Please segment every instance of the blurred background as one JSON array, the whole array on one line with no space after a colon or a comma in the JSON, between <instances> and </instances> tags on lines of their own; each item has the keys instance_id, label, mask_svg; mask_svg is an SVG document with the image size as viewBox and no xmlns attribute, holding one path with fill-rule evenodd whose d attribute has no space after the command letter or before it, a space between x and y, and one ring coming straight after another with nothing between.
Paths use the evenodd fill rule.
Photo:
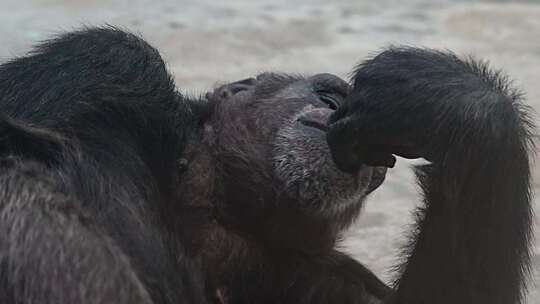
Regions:
<instances>
[{"instance_id":1,"label":"blurred background","mask_svg":"<svg viewBox=\"0 0 540 304\"><path fill-rule=\"evenodd\" d=\"M263 71L277 71L308 74L328 71L346 78L356 63L391 43L449 49L461 55L471 55L489 60L494 67L504 69L526 93L529 103L538 110L540 106L540 0L519 1L503 0L375 0L279 0L265 1L165 0L122 0L116 1L94 0L28 0L22 1L0 0L0 62L29 51L32 45L55 34L79 28L84 25L116 25L140 34L161 51L181 90L185 92L199 94L223 82L248 77ZM412 213L418 205L417 189L410 169L411 163L402 161L389 175L385 184L373 194L357 224L344 237L342 247L367 265L388 282L392 279L391 267L398 262L399 248L405 244L407 231L412 223ZM533 277L530 281L527 304L540 303L540 235L540 231L535 236L535 246L533 258ZM540 166L535 166L535 229L540 230Z\"/></svg>"}]
</instances>

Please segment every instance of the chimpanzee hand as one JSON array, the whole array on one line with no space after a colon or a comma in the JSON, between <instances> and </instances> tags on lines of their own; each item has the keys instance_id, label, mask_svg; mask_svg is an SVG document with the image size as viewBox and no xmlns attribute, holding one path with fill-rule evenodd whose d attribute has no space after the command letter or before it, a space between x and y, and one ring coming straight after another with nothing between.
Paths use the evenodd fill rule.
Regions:
<instances>
[{"instance_id":1,"label":"chimpanzee hand","mask_svg":"<svg viewBox=\"0 0 540 304\"><path fill-rule=\"evenodd\" d=\"M482 66L461 60L451 54L415 48L390 48L372 59L364 62L356 69L353 79L353 90L344 103L330 118L327 139L335 162L342 171L353 172L361 165L394 167L395 158L392 154L408 158L417 158L422 157L434 162L439 160L455 145L465 145L464 138L472 138L478 134L469 136L479 124L485 126L497 121L492 114L497 111L494 105L505 107L500 98L505 96L494 94L493 88L487 88L491 84L478 76L482 73ZM467 143L468 147L475 147L475 141Z\"/></svg>"},{"instance_id":2,"label":"chimpanzee hand","mask_svg":"<svg viewBox=\"0 0 540 304\"><path fill-rule=\"evenodd\" d=\"M353 79L353 89L341 107L330 118L327 139L335 162L340 169L351 173L362 165L392 166L395 160L393 154L410 158L422 157L430 161L430 165L416 167L417 178L424 195L425 209L421 209L416 236L410 246L407 262L400 267L401 273L392 295L383 303L488 303L492 304L521 303L528 262L531 223L530 158L535 136L533 121L521 95L501 72L489 68L487 64L470 59L461 60L452 53L414 48L391 48L358 66Z\"/></svg>"},{"instance_id":3,"label":"chimpanzee hand","mask_svg":"<svg viewBox=\"0 0 540 304\"><path fill-rule=\"evenodd\" d=\"M393 167L395 162L394 154L409 158L417 158L425 155L424 149L429 135L428 122L424 113L418 113L414 105L401 100L385 99L375 99L368 93L372 88L370 83L363 83L360 88L355 86L354 91L347 99L344 105L332 115L329 122L330 126L327 138L335 162L340 169L347 172L353 172L361 165ZM379 92L378 97L392 92Z\"/></svg>"}]
</instances>

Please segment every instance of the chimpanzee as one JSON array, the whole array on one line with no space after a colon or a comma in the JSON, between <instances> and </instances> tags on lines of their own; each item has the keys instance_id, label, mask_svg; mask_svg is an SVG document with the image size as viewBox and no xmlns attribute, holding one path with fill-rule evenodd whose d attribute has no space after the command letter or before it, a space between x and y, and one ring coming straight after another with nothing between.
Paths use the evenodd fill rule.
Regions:
<instances>
[{"instance_id":1,"label":"chimpanzee","mask_svg":"<svg viewBox=\"0 0 540 304\"><path fill-rule=\"evenodd\" d=\"M0 301L4 303L360 303L501 304L520 303L528 266L531 223L529 155L533 148L533 123L522 97L501 72L491 70L484 62L459 58L452 53L412 47L390 47L356 67L351 84L329 73L303 77L271 72L228 84L197 98L179 93L158 52L142 39L122 30L108 27L84 29L59 36L36 47L31 53L0 65ZM411 244L401 253L404 261L391 288L383 283L362 264L336 249L341 234L358 216L366 196L382 184L387 168L393 167L396 155L408 158L425 158L429 163L415 168L424 197L424 207L417 212L417 225L411 233Z\"/></svg>"}]
</instances>

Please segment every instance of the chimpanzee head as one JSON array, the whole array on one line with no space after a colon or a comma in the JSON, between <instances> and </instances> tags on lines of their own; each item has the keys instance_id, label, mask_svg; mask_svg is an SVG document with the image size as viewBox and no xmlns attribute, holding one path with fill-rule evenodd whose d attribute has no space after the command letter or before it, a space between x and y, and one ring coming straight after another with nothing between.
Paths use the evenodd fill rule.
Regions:
<instances>
[{"instance_id":1,"label":"chimpanzee head","mask_svg":"<svg viewBox=\"0 0 540 304\"><path fill-rule=\"evenodd\" d=\"M334 164L326 139L327 122L330 115L338 108L350 91L348 83L336 76L329 74L320 74L310 77L304 77L270 73L265 73L256 77L224 85L206 95L211 105L211 118L205 129L206 139L217 161L217 173L222 179L220 185L230 205L242 209L243 214L261 213L261 206L272 208L276 206L300 210L304 213L323 218L343 217L344 213L355 213L360 207L364 197L382 183L386 172L385 168L362 166L352 174L340 171Z\"/></svg>"}]
</instances>

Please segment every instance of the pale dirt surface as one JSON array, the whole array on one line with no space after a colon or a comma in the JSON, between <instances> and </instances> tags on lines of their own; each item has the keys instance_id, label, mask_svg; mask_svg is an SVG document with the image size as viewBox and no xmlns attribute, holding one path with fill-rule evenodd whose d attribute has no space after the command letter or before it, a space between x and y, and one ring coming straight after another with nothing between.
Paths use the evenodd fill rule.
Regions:
<instances>
[{"instance_id":1,"label":"pale dirt surface","mask_svg":"<svg viewBox=\"0 0 540 304\"><path fill-rule=\"evenodd\" d=\"M53 34L87 25L101 25L107 23L124 27L141 34L161 51L181 88L189 93L200 93L222 82L250 76L263 71L280 71L309 74L320 72L330 72L346 77L355 64L370 54L390 44L402 44L450 49L462 55L470 54L490 60L494 66L504 69L527 94L529 103L538 110L540 106L540 0L516 1L415 0L411 1L391 0L286 1L282 0L264 1L171 1L134 0L116 1L89 0L64 1L42 0L24 1L0 0L0 61L29 50L32 44ZM391 171L385 184L370 199L363 215L347 235L342 246L389 282L392 276L390 269L397 261L398 248L406 242L405 233L412 222L412 213L418 204L418 195L408 163L402 162L397 168ZM527 304L540 303L540 288L534 283L540 280L540 236L537 232L533 265L534 279L531 283ZM540 187L540 170L536 167L535 193ZM540 204L537 197L535 204L536 213L540 215ZM540 216L535 217L536 230L540 229Z\"/></svg>"}]
</instances>

